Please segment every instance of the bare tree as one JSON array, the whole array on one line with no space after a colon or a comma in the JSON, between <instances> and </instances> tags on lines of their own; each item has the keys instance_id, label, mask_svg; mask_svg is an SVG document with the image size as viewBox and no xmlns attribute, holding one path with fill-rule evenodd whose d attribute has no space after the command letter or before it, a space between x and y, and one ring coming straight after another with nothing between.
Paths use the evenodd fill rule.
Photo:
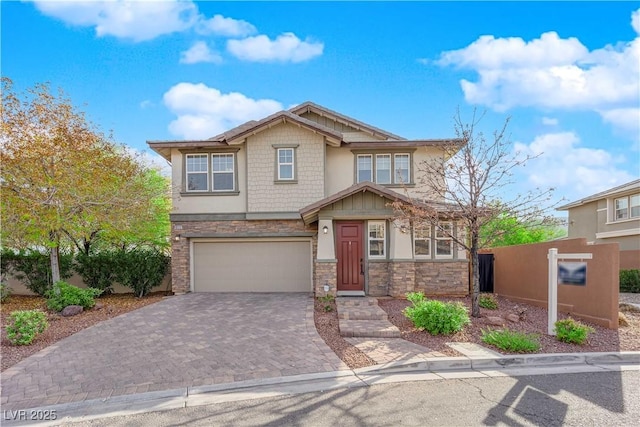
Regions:
<instances>
[{"instance_id":1,"label":"bare tree","mask_svg":"<svg viewBox=\"0 0 640 427\"><path fill-rule=\"evenodd\" d=\"M437 160L425 161L418 165L416 175L420 188L410 198L410 203L398 201L393 203L397 220L410 222L414 227L427 225L432 226L440 233L468 252L471 260L472 282L472 316L480 317L479 290L478 251L489 246L504 230L495 228L481 233L481 227L504 215L519 218L523 223L540 224L551 223L555 221L548 213L553 206L551 202L552 189L537 189L510 197L506 187L514 184L513 171L537 156L523 155L514 151L507 130L510 119L505 119L504 125L488 139L477 127L485 115L474 110L470 123L463 122L459 109L454 117L454 127L457 139L443 146L443 157ZM442 221L452 221L458 225L451 228Z\"/></svg>"}]
</instances>

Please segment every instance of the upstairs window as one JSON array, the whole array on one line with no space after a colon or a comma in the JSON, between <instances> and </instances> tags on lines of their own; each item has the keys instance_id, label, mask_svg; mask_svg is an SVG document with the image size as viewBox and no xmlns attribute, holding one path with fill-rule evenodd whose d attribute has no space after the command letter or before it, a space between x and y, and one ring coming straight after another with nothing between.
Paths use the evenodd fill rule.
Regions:
<instances>
[{"instance_id":1,"label":"upstairs window","mask_svg":"<svg viewBox=\"0 0 640 427\"><path fill-rule=\"evenodd\" d=\"M411 161L411 155L408 153L368 153L364 154L357 154L356 159L356 183L369 181L384 185L395 185L412 184L410 167Z\"/></svg>"},{"instance_id":2,"label":"upstairs window","mask_svg":"<svg viewBox=\"0 0 640 427\"><path fill-rule=\"evenodd\" d=\"M234 154L212 154L212 171L213 191L233 191L235 183L234 172Z\"/></svg>"},{"instance_id":3,"label":"upstairs window","mask_svg":"<svg viewBox=\"0 0 640 427\"><path fill-rule=\"evenodd\" d=\"M357 170L356 174L358 183L366 181L373 181L372 155L357 155Z\"/></svg>"},{"instance_id":4,"label":"upstairs window","mask_svg":"<svg viewBox=\"0 0 640 427\"><path fill-rule=\"evenodd\" d=\"M208 154L186 154L186 191L208 191Z\"/></svg>"},{"instance_id":5,"label":"upstairs window","mask_svg":"<svg viewBox=\"0 0 640 427\"><path fill-rule=\"evenodd\" d=\"M636 195L627 196L615 199L614 202L614 221L624 220L632 218L640 218L640 194L634 194Z\"/></svg>"},{"instance_id":6,"label":"upstairs window","mask_svg":"<svg viewBox=\"0 0 640 427\"><path fill-rule=\"evenodd\" d=\"M295 179L295 161L294 148L277 148L277 179L283 181L290 181Z\"/></svg>"}]
</instances>

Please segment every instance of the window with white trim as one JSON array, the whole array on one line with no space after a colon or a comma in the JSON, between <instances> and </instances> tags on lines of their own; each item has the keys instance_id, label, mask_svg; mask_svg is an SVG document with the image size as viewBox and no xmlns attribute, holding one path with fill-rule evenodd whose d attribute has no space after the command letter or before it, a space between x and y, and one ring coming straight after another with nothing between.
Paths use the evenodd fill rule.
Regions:
<instances>
[{"instance_id":1,"label":"window with white trim","mask_svg":"<svg viewBox=\"0 0 640 427\"><path fill-rule=\"evenodd\" d=\"M212 154L212 187L213 191L233 191L235 184L235 165L234 154L228 153L223 154Z\"/></svg>"},{"instance_id":2,"label":"window with white trim","mask_svg":"<svg viewBox=\"0 0 640 427\"><path fill-rule=\"evenodd\" d=\"M186 154L186 191L190 192L201 191L208 191L208 164L209 154Z\"/></svg>"},{"instance_id":3,"label":"window with white trim","mask_svg":"<svg viewBox=\"0 0 640 427\"><path fill-rule=\"evenodd\" d=\"M386 236L385 229L386 229L384 221L368 221L368 254L369 258L385 258L385 246L386 241L385 236Z\"/></svg>"},{"instance_id":4,"label":"window with white trim","mask_svg":"<svg viewBox=\"0 0 640 427\"><path fill-rule=\"evenodd\" d=\"M375 177L376 183L383 184L391 184L392 180L391 167L391 154L376 154L376 160Z\"/></svg>"},{"instance_id":5,"label":"window with white trim","mask_svg":"<svg viewBox=\"0 0 640 427\"><path fill-rule=\"evenodd\" d=\"M414 256L417 258L431 258L431 224L423 224L414 226Z\"/></svg>"},{"instance_id":6,"label":"window with white trim","mask_svg":"<svg viewBox=\"0 0 640 427\"><path fill-rule=\"evenodd\" d=\"M357 155L357 168L356 175L358 183L368 181L373 181L372 155L369 154L365 155Z\"/></svg>"},{"instance_id":7,"label":"window with white trim","mask_svg":"<svg viewBox=\"0 0 640 427\"><path fill-rule=\"evenodd\" d=\"M295 157L294 148L277 148L277 172L278 174L277 179L283 181L291 180L295 180Z\"/></svg>"},{"instance_id":8,"label":"window with white trim","mask_svg":"<svg viewBox=\"0 0 640 427\"><path fill-rule=\"evenodd\" d=\"M435 252L436 258L453 258L453 241L452 237L453 233L453 227L451 222L445 222L439 223L436 227L435 240L436 254Z\"/></svg>"},{"instance_id":9,"label":"window with white trim","mask_svg":"<svg viewBox=\"0 0 640 427\"><path fill-rule=\"evenodd\" d=\"M613 220L618 221L625 220L633 218L640 218L640 194L632 195L618 198L614 199L614 205Z\"/></svg>"},{"instance_id":10,"label":"window with white trim","mask_svg":"<svg viewBox=\"0 0 640 427\"><path fill-rule=\"evenodd\" d=\"M410 158L409 154L394 154L394 160L395 182L401 184L408 184L410 180Z\"/></svg>"}]
</instances>

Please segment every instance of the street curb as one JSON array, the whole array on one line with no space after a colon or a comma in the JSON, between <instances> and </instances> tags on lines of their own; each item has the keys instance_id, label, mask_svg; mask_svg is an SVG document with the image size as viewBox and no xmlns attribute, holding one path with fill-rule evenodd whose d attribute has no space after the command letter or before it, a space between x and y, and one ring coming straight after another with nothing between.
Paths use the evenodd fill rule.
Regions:
<instances>
[{"instance_id":1,"label":"street curb","mask_svg":"<svg viewBox=\"0 0 640 427\"><path fill-rule=\"evenodd\" d=\"M231 383L197 386L127 395L24 409L21 413L54 413L61 417L56 421L28 422L3 418L3 426L28 425L59 425L66 422L77 422L100 418L127 415L233 401L279 396L343 388L366 387L376 383L376 379L387 378L389 382L431 379L443 379L468 376L489 376L488 371L517 376L518 371L530 373L532 369L574 369L578 372L586 368L610 371L616 367L631 367L640 369L640 351L626 352L537 354L531 355L512 355L497 357L479 356L416 358L351 370L334 371L242 381Z\"/></svg>"}]
</instances>

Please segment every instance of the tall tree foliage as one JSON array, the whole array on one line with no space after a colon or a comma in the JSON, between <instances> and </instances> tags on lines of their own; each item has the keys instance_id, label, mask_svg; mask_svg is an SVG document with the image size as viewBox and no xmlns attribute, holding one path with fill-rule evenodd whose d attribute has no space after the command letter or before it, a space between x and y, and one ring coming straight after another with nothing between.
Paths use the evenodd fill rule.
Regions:
<instances>
[{"instance_id":1,"label":"tall tree foliage","mask_svg":"<svg viewBox=\"0 0 640 427\"><path fill-rule=\"evenodd\" d=\"M62 91L53 96L47 84L39 84L20 95L15 93L11 79L2 78L2 126L0 130L0 147L2 199L1 203L3 247L45 247L49 249L53 282L60 279L58 253L66 239L87 252L98 235L125 235L156 213L154 206L158 199L166 195L166 189L148 185L149 179L156 179L124 146L114 143L85 118L84 114L76 109Z\"/></svg>"},{"instance_id":2,"label":"tall tree foliage","mask_svg":"<svg viewBox=\"0 0 640 427\"><path fill-rule=\"evenodd\" d=\"M514 183L512 175L516 168L522 167L533 157L514 152L507 131L509 119L505 120L504 125L487 139L479 127L483 114L478 115L475 110L469 123L462 121L460 110L454 117L454 128L457 139L442 145L443 154L441 158L423 162L417 167L416 178L420 188L411 199L411 203L395 202L396 220L402 222L410 221L414 225L434 225L439 232L452 239L455 243L469 252L472 272L472 316L480 317L479 292L478 250L491 245L502 233L497 227L492 230L483 227L503 215L517 218L524 223L546 224L555 221L548 214L552 189L537 189L505 199L508 195L507 188ZM457 227L449 228L441 226L443 220L457 222Z\"/></svg>"},{"instance_id":3,"label":"tall tree foliage","mask_svg":"<svg viewBox=\"0 0 640 427\"><path fill-rule=\"evenodd\" d=\"M502 214L484 225L481 229L481 240L488 242L488 246L494 247L527 244L542 242L560 238L566 236L566 230L562 229L560 225L561 221L558 219L556 224L550 221L543 223L537 220L526 223L515 217Z\"/></svg>"}]
</instances>

